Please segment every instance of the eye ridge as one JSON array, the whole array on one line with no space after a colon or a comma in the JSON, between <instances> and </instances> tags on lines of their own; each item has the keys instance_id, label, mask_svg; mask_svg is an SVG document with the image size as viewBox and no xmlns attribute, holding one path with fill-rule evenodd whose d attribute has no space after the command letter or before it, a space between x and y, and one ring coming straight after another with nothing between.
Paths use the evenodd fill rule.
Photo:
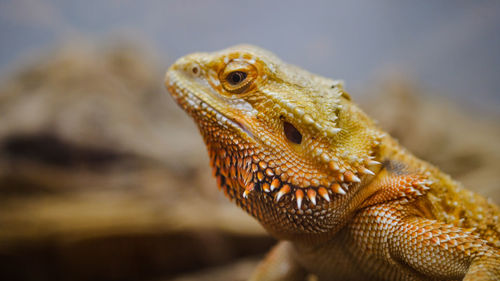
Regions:
<instances>
[{"instance_id":1,"label":"eye ridge","mask_svg":"<svg viewBox=\"0 0 500 281\"><path fill-rule=\"evenodd\" d=\"M247 73L242 71L233 71L227 75L226 79L228 83L234 86L239 84L244 81L247 77Z\"/></svg>"}]
</instances>

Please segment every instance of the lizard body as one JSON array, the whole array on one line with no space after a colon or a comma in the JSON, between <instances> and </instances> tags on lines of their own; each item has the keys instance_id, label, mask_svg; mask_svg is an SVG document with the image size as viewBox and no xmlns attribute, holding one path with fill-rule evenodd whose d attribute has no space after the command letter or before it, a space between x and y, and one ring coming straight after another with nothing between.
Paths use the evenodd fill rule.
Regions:
<instances>
[{"instance_id":1,"label":"lizard body","mask_svg":"<svg viewBox=\"0 0 500 281\"><path fill-rule=\"evenodd\" d=\"M239 206L257 219L269 233L281 241L258 267L251 280L303 280L307 274L314 274L321 280L461 280L500 280L500 211L496 205L467 190L435 167L415 157L384 132L352 102L341 81L324 78L283 62L271 53L257 47L243 45L212 53L196 53L181 58L167 71L165 84L175 100L196 121L207 147L213 172L220 189Z\"/></svg>"}]
</instances>

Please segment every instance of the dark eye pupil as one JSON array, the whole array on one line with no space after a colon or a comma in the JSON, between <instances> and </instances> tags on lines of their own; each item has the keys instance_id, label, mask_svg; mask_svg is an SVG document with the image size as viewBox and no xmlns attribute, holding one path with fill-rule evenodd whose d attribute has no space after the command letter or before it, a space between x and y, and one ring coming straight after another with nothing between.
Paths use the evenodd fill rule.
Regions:
<instances>
[{"instance_id":1,"label":"dark eye pupil","mask_svg":"<svg viewBox=\"0 0 500 281\"><path fill-rule=\"evenodd\" d=\"M302 136L300 132L291 124L287 122L284 122L284 131L285 135L289 141L294 142L292 143L300 144L302 140Z\"/></svg>"},{"instance_id":2,"label":"dark eye pupil","mask_svg":"<svg viewBox=\"0 0 500 281\"><path fill-rule=\"evenodd\" d=\"M236 85L242 82L247 76L248 75L244 72L240 71L237 71L230 73L227 80L228 80L229 83L233 85Z\"/></svg>"}]
</instances>

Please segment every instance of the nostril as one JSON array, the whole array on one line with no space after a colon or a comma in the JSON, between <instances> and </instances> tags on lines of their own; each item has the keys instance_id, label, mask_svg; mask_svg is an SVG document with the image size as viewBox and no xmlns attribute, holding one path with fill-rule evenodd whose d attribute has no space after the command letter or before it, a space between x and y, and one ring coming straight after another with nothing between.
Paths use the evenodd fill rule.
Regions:
<instances>
[{"instance_id":1,"label":"nostril","mask_svg":"<svg viewBox=\"0 0 500 281\"><path fill-rule=\"evenodd\" d=\"M200 71L199 67L196 65L194 66L193 66L191 70L194 75L198 75L198 74Z\"/></svg>"}]
</instances>

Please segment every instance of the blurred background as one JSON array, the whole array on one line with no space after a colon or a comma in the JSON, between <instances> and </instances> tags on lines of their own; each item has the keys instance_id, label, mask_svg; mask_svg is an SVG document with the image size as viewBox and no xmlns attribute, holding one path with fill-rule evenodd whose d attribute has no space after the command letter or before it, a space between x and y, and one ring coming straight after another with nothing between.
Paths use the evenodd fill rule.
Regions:
<instances>
[{"instance_id":1,"label":"blurred background","mask_svg":"<svg viewBox=\"0 0 500 281\"><path fill-rule=\"evenodd\" d=\"M499 204L500 118L498 83L500 72L500 3L496 1L368 1L205 1L201 0L169 1L94 0L82 1L52 0L0 0L0 280L245 280L265 252L275 243L252 218L234 206L218 191L210 174L205 148L194 124L174 103L163 87L164 72L176 58L194 51L213 51L241 43L250 43L269 49L285 60L322 75L346 81L346 87L356 101L387 130L417 155L437 165L475 191Z\"/></svg>"}]
</instances>

